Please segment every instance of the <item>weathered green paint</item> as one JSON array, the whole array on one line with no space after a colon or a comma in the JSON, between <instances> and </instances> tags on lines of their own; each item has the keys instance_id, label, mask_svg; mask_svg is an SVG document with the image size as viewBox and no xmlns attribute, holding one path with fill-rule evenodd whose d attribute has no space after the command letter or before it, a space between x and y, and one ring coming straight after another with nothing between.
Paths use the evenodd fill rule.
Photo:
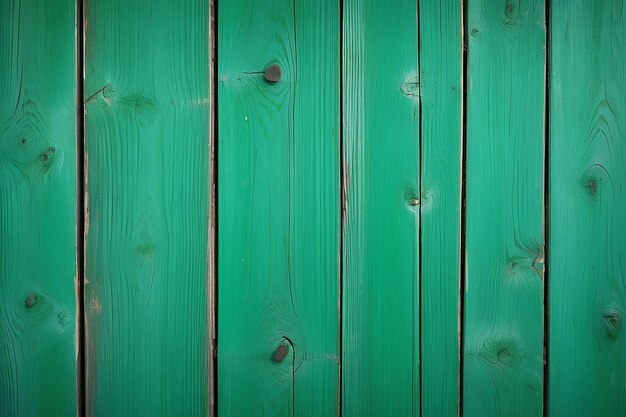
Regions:
<instances>
[{"instance_id":1,"label":"weathered green paint","mask_svg":"<svg viewBox=\"0 0 626 417\"><path fill-rule=\"evenodd\" d=\"M421 161L421 275L422 409L423 415L430 417L448 417L457 416L459 412L459 351L460 305L459 301L461 209L462 87L462 0L457 0L419 1L420 94L422 110Z\"/></svg>"},{"instance_id":2,"label":"weathered green paint","mask_svg":"<svg viewBox=\"0 0 626 417\"><path fill-rule=\"evenodd\" d=\"M344 135L344 189L346 201L343 236L343 319L342 408L344 417L391 416L418 416L420 409L419 352L419 204L420 194L419 133L419 82L417 20L417 1L400 0L389 2L383 6L374 0L345 0L344 5L343 83Z\"/></svg>"},{"instance_id":3,"label":"weathered green paint","mask_svg":"<svg viewBox=\"0 0 626 417\"><path fill-rule=\"evenodd\" d=\"M15 417L38 416L76 416L76 335L77 331L76 278L76 72L75 1L59 0L40 2L28 0L2 1L0 8L0 180L0 415Z\"/></svg>"},{"instance_id":4,"label":"weathered green paint","mask_svg":"<svg viewBox=\"0 0 626 417\"><path fill-rule=\"evenodd\" d=\"M544 109L546 36L544 3L540 0L469 0L468 25L466 200L466 249L465 276L463 415L467 417L520 416L538 416L542 415L543 367L543 329L544 187Z\"/></svg>"},{"instance_id":5,"label":"weathered green paint","mask_svg":"<svg viewBox=\"0 0 626 417\"><path fill-rule=\"evenodd\" d=\"M626 10L623 0L573 1L553 0L551 4L550 67L550 208L549 293L550 297L549 358L549 416L587 416L620 417L626 415L626 339L623 328L626 308L626 121Z\"/></svg>"},{"instance_id":6,"label":"weathered green paint","mask_svg":"<svg viewBox=\"0 0 626 417\"><path fill-rule=\"evenodd\" d=\"M219 138L210 139L210 1L87 0L85 5L86 267L85 271L87 416L212 415L213 286L219 276L217 407L220 416L338 416L340 370L343 416L457 416L461 382L465 417L541 416L545 399L550 416L626 416L626 342L622 323L626 308L626 215L626 144L622 133L626 119L626 13L623 0L553 0L551 6L550 116L549 381L543 381L544 280L544 204L546 17L544 0L466 0L467 21L463 22L461 1L345 0L342 23L339 0L220 1L218 42ZM11 0L0 7L0 243L0 416L76 416L77 380L76 227L76 2ZM462 127L462 26L468 42L465 288L463 382L459 370L459 294ZM211 216L209 166L212 139L218 151L219 274L214 274L207 233ZM281 76L264 72L272 63L281 66ZM343 162L340 158L340 118L343 117ZM343 362L340 367L339 334L343 337ZM339 307L340 271L344 286Z\"/></svg>"},{"instance_id":7,"label":"weathered green paint","mask_svg":"<svg viewBox=\"0 0 626 417\"><path fill-rule=\"evenodd\" d=\"M230 0L218 4L218 262L218 412L220 416L333 416L338 411L339 347L338 291L339 285L339 172L339 29L339 1L276 0L272 1ZM282 77L276 84L265 81L264 72L273 63L282 68Z\"/></svg>"},{"instance_id":8,"label":"weathered green paint","mask_svg":"<svg viewBox=\"0 0 626 417\"><path fill-rule=\"evenodd\" d=\"M206 416L208 400L207 377L208 358L206 290L207 281L208 157L209 151L208 2L204 0L173 2L166 0L87 0L85 7L85 129L87 177L86 182L86 267L85 278L87 401L87 416Z\"/></svg>"}]
</instances>

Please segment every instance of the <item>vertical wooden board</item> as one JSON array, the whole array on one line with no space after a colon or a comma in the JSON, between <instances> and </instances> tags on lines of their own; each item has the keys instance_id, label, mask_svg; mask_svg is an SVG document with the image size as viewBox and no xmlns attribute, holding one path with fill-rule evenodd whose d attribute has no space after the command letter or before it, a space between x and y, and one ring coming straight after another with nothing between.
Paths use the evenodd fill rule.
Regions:
<instances>
[{"instance_id":1,"label":"vertical wooden board","mask_svg":"<svg viewBox=\"0 0 626 417\"><path fill-rule=\"evenodd\" d=\"M550 81L550 244L549 257L550 272L549 411L551 416L592 416L615 417L626 415L626 339L623 328L626 305L626 98L626 7L622 0L574 1L553 0L551 4Z\"/></svg>"},{"instance_id":2,"label":"vertical wooden board","mask_svg":"<svg viewBox=\"0 0 626 417\"><path fill-rule=\"evenodd\" d=\"M338 313L339 261L339 2L234 0L218 4L218 350L218 412L220 416L329 416L337 414L339 367ZM264 70L274 64L281 66L282 76L277 83L264 80Z\"/></svg>"},{"instance_id":3,"label":"vertical wooden board","mask_svg":"<svg viewBox=\"0 0 626 417\"><path fill-rule=\"evenodd\" d=\"M422 413L431 417L457 416L459 412L459 307L461 191L462 105L463 46L462 41L462 0L442 0L437 2L423 1L419 2L420 72L420 93L422 110L421 163L421 291L422 327L421 332L422 354Z\"/></svg>"},{"instance_id":4,"label":"vertical wooden board","mask_svg":"<svg viewBox=\"0 0 626 417\"><path fill-rule=\"evenodd\" d=\"M463 415L467 417L516 416L537 416L542 414L543 368L544 161L545 49L545 9L542 0L470 0L468 6L467 132L466 205L466 251L465 276Z\"/></svg>"},{"instance_id":5,"label":"vertical wooden board","mask_svg":"<svg viewBox=\"0 0 626 417\"><path fill-rule=\"evenodd\" d=\"M216 270L217 262L216 183L217 178L216 149L216 118L217 114L216 93L216 21L216 0L209 0L209 32L208 36L209 44L209 104L210 108L209 117L209 191L209 211L208 222L209 220L207 263L207 324L209 344L208 349L208 417L216 417L217 413L216 394L216 381L217 369L216 365L217 333L216 323L217 305L217 281Z\"/></svg>"},{"instance_id":6,"label":"vertical wooden board","mask_svg":"<svg viewBox=\"0 0 626 417\"><path fill-rule=\"evenodd\" d=\"M390 2L383 7L376 1L347 0L344 5L343 83L344 133L344 188L346 204L344 217L342 406L343 416L418 416L420 403L419 362L419 111L417 1L397 0Z\"/></svg>"},{"instance_id":7,"label":"vertical wooden board","mask_svg":"<svg viewBox=\"0 0 626 417\"><path fill-rule=\"evenodd\" d=\"M165 0L88 0L85 6L85 82L86 198L87 202L85 291L87 352L87 415L100 416L206 415L207 411L207 316L206 307L207 257L209 107L208 52L208 0L196 0L178 3Z\"/></svg>"},{"instance_id":8,"label":"vertical wooden board","mask_svg":"<svg viewBox=\"0 0 626 417\"><path fill-rule=\"evenodd\" d=\"M16 0L2 2L0 8L0 127L0 416L71 416L76 414L76 337L77 333L76 260L76 73L75 1L63 0L45 1Z\"/></svg>"}]
</instances>

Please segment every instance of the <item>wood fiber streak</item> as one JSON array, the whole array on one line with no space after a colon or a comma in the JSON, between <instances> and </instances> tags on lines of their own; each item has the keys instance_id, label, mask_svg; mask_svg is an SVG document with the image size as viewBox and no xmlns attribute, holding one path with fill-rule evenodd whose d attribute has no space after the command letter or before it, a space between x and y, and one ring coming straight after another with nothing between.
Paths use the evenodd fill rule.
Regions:
<instances>
[{"instance_id":1,"label":"wood fiber streak","mask_svg":"<svg viewBox=\"0 0 626 417\"><path fill-rule=\"evenodd\" d=\"M626 338L623 327L626 308L626 31L626 8L623 0L571 1L553 0L551 4L550 163L550 278L549 408L550 416L586 416L620 417L626 415Z\"/></svg>"},{"instance_id":2,"label":"wood fiber streak","mask_svg":"<svg viewBox=\"0 0 626 417\"><path fill-rule=\"evenodd\" d=\"M15 417L38 416L76 416L77 301L76 295L76 70L75 5L74 1L56 0L42 2L27 0L6 0L0 4L0 175L0 415Z\"/></svg>"},{"instance_id":3,"label":"wood fiber streak","mask_svg":"<svg viewBox=\"0 0 626 417\"><path fill-rule=\"evenodd\" d=\"M346 201L343 236L343 308L342 416L346 417L391 416L418 416L420 408L419 363L419 209L419 81L417 21L417 1L392 0L383 7L375 0L345 0L344 5L343 65L344 153L344 188Z\"/></svg>"},{"instance_id":4,"label":"wood fiber streak","mask_svg":"<svg viewBox=\"0 0 626 417\"><path fill-rule=\"evenodd\" d=\"M85 56L86 226L86 270L85 275L87 416L201 416L207 413L207 388L208 358L206 288L207 275L209 96L208 63L208 1L173 2L166 0L87 0L85 7Z\"/></svg>"},{"instance_id":5,"label":"wood fiber streak","mask_svg":"<svg viewBox=\"0 0 626 417\"><path fill-rule=\"evenodd\" d=\"M270 1L232 0L218 4L218 206L218 412L221 417L262 416L333 416L338 411L339 343L338 295L339 281L339 171L339 1L274 0ZM264 70L276 63L282 68L282 78L274 84L264 80Z\"/></svg>"},{"instance_id":6,"label":"wood fiber streak","mask_svg":"<svg viewBox=\"0 0 626 417\"><path fill-rule=\"evenodd\" d=\"M421 165L421 271L422 327L421 331L422 353L422 411L425 417L448 417L457 416L459 412L459 315L461 190L462 106L462 5L460 0L443 0L439 1L420 1L420 94L422 110Z\"/></svg>"},{"instance_id":7,"label":"wood fiber streak","mask_svg":"<svg viewBox=\"0 0 626 417\"><path fill-rule=\"evenodd\" d=\"M467 136L466 201L466 249L465 276L463 415L467 417L493 417L542 416L543 368L544 159L545 53L545 9L542 0L469 0L468 5Z\"/></svg>"}]
</instances>

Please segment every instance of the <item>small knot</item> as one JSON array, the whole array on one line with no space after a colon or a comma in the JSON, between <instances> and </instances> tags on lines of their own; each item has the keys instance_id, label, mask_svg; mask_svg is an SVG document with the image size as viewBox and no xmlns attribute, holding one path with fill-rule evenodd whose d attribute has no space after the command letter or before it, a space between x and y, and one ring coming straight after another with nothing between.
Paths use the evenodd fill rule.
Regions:
<instances>
[{"instance_id":1,"label":"small knot","mask_svg":"<svg viewBox=\"0 0 626 417\"><path fill-rule=\"evenodd\" d=\"M475 28L473 28L470 33L473 38L477 37L480 33L479 29Z\"/></svg>"},{"instance_id":2,"label":"small knot","mask_svg":"<svg viewBox=\"0 0 626 417\"><path fill-rule=\"evenodd\" d=\"M402 198L402 199L409 209L417 209L418 206L422 205L422 203L421 196L417 195L416 190L412 189L406 189Z\"/></svg>"},{"instance_id":3,"label":"small knot","mask_svg":"<svg viewBox=\"0 0 626 417\"><path fill-rule=\"evenodd\" d=\"M514 12L515 9L513 4L511 1L507 1L506 3L505 10L505 14L509 17L513 16Z\"/></svg>"},{"instance_id":4,"label":"small knot","mask_svg":"<svg viewBox=\"0 0 626 417\"><path fill-rule=\"evenodd\" d=\"M604 323L606 332L611 338L615 338L619 332L621 327L621 313L615 309L611 308L606 310L603 314Z\"/></svg>"},{"instance_id":5,"label":"small knot","mask_svg":"<svg viewBox=\"0 0 626 417\"><path fill-rule=\"evenodd\" d=\"M589 191L591 195L591 196L595 197L596 192L595 189L596 188L595 184L594 179L589 179L588 185Z\"/></svg>"},{"instance_id":6,"label":"small knot","mask_svg":"<svg viewBox=\"0 0 626 417\"><path fill-rule=\"evenodd\" d=\"M513 358L513 356L507 347L502 347L497 353L498 361L503 364L509 363Z\"/></svg>"},{"instance_id":7,"label":"small knot","mask_svg":"<svg viewBox=\"0 0 626 417\"><path fill-rule=\"evenodd\" d=\"M25 301L25 303L28 308L31 308L36 305L38 301L37 298L36 294L31 293L31 294L28 295Z\"/></svg>"},{"instance_id":8,"label":"small knot","mask_svg":"<svg viewBox=\"0 0 626 417\"><path fill-rule=\"evenodd\" d=\"M512 26L516 25L518 17L518 13L517 9L513 3L512 1L507 1L505 7L505 11L504 11L506 19L506 23L508 26Z\"/></svg>"},{"instance_id":9,"label":"small knot","mask_svg":"<svg viewBox=\"0 0 626 417\"><path fill-rule=\"evenodd\" d=\"M605 177L608 181L608 184L611 185L611 178L608 172L604 166L600 164L594 164L586 169L581 178L580 184L588 196L590 196L592 200L598 200L601 193Z\"/></svg>"},{"instance_id":10,"label":"small knot","mask_svg":"<svg viewBox=\"0 0 626 417\"><path fill-rule=\"evenodd\" d=\"M521 271L522 267L518 261L519 260L512 260L507 266L506 271L508 275L512 278L516 277Z\"/></svg>"},{"instance_id":11,"label":"small knot","mask_svg":"<svg viewBox=\"0 0 626 417\"><path fill-rule=\"evenodd\" d=\"M55 148L53 147L49 147L43 152L42 152L39 159L41 164L44 171L45 173L50 167L54 159Z\"/></svg>"},{"instance_id":12,"label":"small knot","mask_svg":"<svg viewBox=\"0 0 626 417\"><path fill-rule=\"evenodd\" d=\"M282 362L286 357L289 351L288 347L285 343L281 343L272 354L272 360L276 362Z\"/></svg>"},{"instance_id":13,"label":"small knot","mask_svg":"<svg viewBox=\"0 0 626 417\"><path fill-rule=\"evenodd\" d=\"M67 312L63 310L61 310L57 315L57 320L60 325L63 326L67 323L69 316Z\"/></svg>"},{"instance_id":14,"label":"small knot","mask_svg":"<svg viewBox=\"0 0 626 417\"><path fill-rule=\"evenodd\" d=\"M269 83L275 84L276 83L280 81L282 76L282 71L281 67L277 64L273 64L271 65L265 69L264 75L264 79Z\"/></svg>"},{"instance_id":15,"label":"small knot","mask_svg":"<svg viewBox=\"0 0 626 417\"><path fill-rule=\"evenodd\" d=\"M517 359L520 355L518 346L516 340L512 337L505 337L492 340L487 343L485 347L485 352L483 356L487 361L487 362L496 367L501 368L514 366Z\"/></svg>"},{"instance_id":16,"label":"small knot","mask_svg":"<svg viewBox=\"0 0 626 417\"><path fill-rule=\"evenodd\" d=\"M417 76L412 76L414 77L410 77L407 81L402 84L401 89L402 93L406 96L413 97L418 97L419 95L419 82Z\"/></svg>"}]
</instances>

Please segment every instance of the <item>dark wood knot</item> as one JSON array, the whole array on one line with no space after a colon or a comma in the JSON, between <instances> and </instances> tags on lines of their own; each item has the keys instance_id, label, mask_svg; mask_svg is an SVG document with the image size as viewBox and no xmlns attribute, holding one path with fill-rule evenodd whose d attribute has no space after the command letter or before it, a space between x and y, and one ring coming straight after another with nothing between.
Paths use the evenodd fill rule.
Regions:
<instances>
[{"instance_id":1,"label":"dark wood knot","mask_svg":"<svg viewBox=\"0 0 626 417\"><path fill-rule=\"evenodd\" d=\"M273 64L266 68L264 73L264 77L266 81L273 84L279 82L282 76L282 71L281 67L277 64Z\"/></svg>"},{"instance_id":2,"label":"dark wood knot","mask_svg":"<svg viewBox=\"0 0 626 417\"><path fill-rule=\"evenodd\" d=\"M284 343L281 343L274 351L272 356L272 360L276 362L281 362L287 357L289 350L288 346Z\"/></svg>"}]
</instances>

